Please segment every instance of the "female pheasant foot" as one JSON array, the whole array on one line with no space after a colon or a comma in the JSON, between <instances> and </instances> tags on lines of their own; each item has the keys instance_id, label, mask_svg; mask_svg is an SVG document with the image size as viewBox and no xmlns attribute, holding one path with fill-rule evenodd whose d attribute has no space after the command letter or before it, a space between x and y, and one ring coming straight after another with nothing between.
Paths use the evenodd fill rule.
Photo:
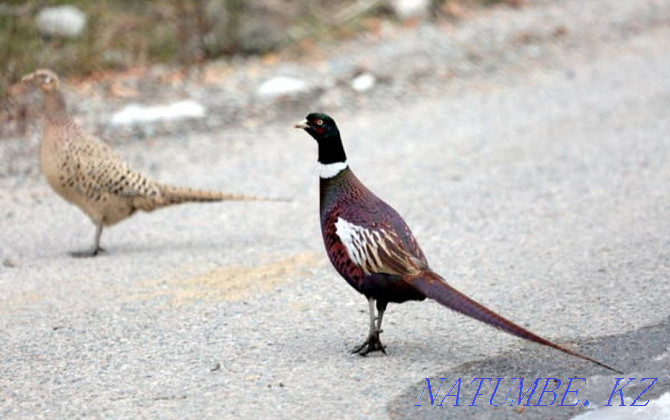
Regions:
<instances>
[{"instance_id":1,"label":"female pheasant foot","mask_svg":"<svg viewBox=\"0 0 670 420\"><path fill-rule=\"evenodd\" d=\"M105 251L102 247L97 246L93 248L88 250L78 251L74 251L70 252L70 256L77 258L85 258L94 257Z\"/></svg>"},{"instance_id":2,"label":"female pheasant foot","mask_svg":"<svg viewBox=\"0 0 670 420\"><path fill-rule=\"evenodd\" d=\"M92 248L88 250L82 251L76 251L70 252L70 255L77 258L83 258L94 257L105 251L100 245L100 240L103 228L102 224L96 224L96 230L94 240L94 244Z\"/></svg>"}]
</instances>

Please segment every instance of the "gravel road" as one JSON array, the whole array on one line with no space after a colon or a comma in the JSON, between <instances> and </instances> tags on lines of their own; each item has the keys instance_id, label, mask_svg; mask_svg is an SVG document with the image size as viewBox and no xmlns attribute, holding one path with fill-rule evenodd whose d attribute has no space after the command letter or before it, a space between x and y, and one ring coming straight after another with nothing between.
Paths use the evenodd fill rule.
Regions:
<instances>
[{"instance_id":1,"label":"gravel road","mask_svg":"<svg viewBox=\"0 0 670 420\"><path fill-rule=\"evenodd\" d=\"M348 353L367 333L367 302L340 278L325 260L318 224L316 146L313 140L290 125L314 109L304 108L291 117L270 118L254 128L228 128L181 137L154 137L117 147L136 166L161 181L251 194L293 197L292 203L232 203L179 206L136 216L104 232L103 245L108 252L95 259L72 259L66 252L90 245L94 228L81 212L57 198L39 176L0 177L0 418L212 418L233 417L316 418L461 417L466 413L489 418L511 418L525 410L556 418L566 418L593 407L490 407L485 395L479 407L430 407L424 394L422 407L415 407L427 378L463 377L464 406L472 400L471 380L476 377L584 377L598 407L616 376L565 354L518 340L429 302L389 306L383 337L389 354L362 358ZM339 123L352 168L369 187L404 215L433 267L459 289L532 330L619 368L628 377L662 377L648 395L651 399L670 391L670 113L670 22L667 2L644 0L633 10L629 1L603 0L583 12L614 25L626 26L622 34L572 43L537 42L538 54L523 55L523 61L502 61L497 69L423 86L421 99L326 107ZM538 28L559 2L540 1L515 13ZM508 17L509 10L493 10L484 18ZM654 21L628 19L644 9ZM566 11L581 2L567 1Z\"/></svg>"}]
</instances>

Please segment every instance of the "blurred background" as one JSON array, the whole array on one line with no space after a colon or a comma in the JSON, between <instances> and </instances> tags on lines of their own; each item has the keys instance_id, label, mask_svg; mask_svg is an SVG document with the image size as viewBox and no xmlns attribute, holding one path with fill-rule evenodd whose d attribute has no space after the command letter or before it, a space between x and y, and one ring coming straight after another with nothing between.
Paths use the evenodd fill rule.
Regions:
<instances>
[{"instance_id":1,"label":"blurred background","mask_svg":"<svg viewBox=\"0 0 670 420\"><path fill-rule=\"evenodd\" d=\"M0 58L4 66L1 82L5 89L22 74L37 66L49 66L60 72L75 75L89 75L96 72L125 69L157 63L166 63L190 66L208 60L236 55L255 55L269 53L307 41L347 37L375 28L378 19L402 20L416 18L460 17L465 8L480 4L504 3L510 5L522 5L522 0L270 0L167 0L146 2L101 0L14 0L0 2Z\"/></svg>"},{"instance_id":2,"label":"blurred background","mask_svg":"<svg viewBox=\"0 0 670 420\"><path fill-rule=\"evenodd\" d=\"M249 131L271 121L290 120L312 108L334 113L403 106L463 88L465 80L502 87L531 70L539 72L566 65L565 56L587 57L639 34L667 24L668 7L661 0L585 2L548 0L173 0L142 2L126 0L0 1L0 176L38 173L34 158L39 142L41 97L18 83L22 75L44 66L60 74L70 112L83 127L113 144L163 136L184 138L187 134L237 126ZM565 74L575 75L569 67Z\"/></svg>"},{"instance_id":3,"label":"blurred background","mask_svg":"<svg viewBox=\"0 0 670 420\"><path fill-rule=\"evenodd\" d=\"M41 67L49 67L73 82L100 81L114 74L133 71L143 73L151 65L169 66L173 73L165 71L161 78L175 83L185 76L203 77L203 66L214 60L223 60L232 65L231 60L259 57L267 64L276 63L279 53L294 59L314 53L316 43L343 40L366 34L374 34L396 25L412 26L421 21L447 21L466 17L477 7L496 4L518 6L523 3L518 0L272 0L170 0L143 2L128 0L74 0L70 1L44 0L15 1L0 2L0 100L2 104L2 122L26 118L26 110L13 103L10 97L22 75ZM17 124L3 124L2 134L6 135L17 129L23 132L22 120ZM107 92L113 95L124 95L121 87Z\"/></svg>"}]
</instances>

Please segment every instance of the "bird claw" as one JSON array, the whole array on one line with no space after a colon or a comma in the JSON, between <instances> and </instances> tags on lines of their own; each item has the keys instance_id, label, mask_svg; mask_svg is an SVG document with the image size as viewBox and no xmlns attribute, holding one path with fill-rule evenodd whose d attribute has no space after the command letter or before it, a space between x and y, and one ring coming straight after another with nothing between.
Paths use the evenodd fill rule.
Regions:
<instances>
[{"instance_id":1,"label":"bird claw","mask_svg":"<svg viewBox=\"0 0 670 420\"><path fill-rule=\"evenodd\" d=\"M70 256L77 258L87 258L94 257L105 251L102 247L96 247L91 249L83 251L76 251L70 252Z\"/></svg>"},{"instance_id":2,"label":"bird claw","mask_svg":"<svg viewBox=\"0 0 670 420\"><path fill-rule=\"evenodd\" d=\"M378 331L370 335L369 335L365 342L351 351L352 354L358 354L362 356L366 356L369 353L377 351L381 351L382 353L386 354L385 347L381 342L379 336L380 331Z\"/></svg>"}]
</instances>

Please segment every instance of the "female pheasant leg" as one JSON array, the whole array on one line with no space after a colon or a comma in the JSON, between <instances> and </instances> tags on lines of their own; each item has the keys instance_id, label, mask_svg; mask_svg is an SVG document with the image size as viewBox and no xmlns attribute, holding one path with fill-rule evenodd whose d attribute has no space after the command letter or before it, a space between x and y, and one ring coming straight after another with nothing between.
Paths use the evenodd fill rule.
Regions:
<instances>
[{"instance_id":1,"label":"female pheasant leg","mask_svg":"<svg viewBox=\"0 0 670 420\"><path fill-rule=\"evenodd\" d=\"M97 224L96 229L93 248L83 251L76 251L70 252L71 256L80 258L93 257L104 251L104 249L100 247L100 240L103 228L103 224Z\"/></svg>"}]
</instances>

